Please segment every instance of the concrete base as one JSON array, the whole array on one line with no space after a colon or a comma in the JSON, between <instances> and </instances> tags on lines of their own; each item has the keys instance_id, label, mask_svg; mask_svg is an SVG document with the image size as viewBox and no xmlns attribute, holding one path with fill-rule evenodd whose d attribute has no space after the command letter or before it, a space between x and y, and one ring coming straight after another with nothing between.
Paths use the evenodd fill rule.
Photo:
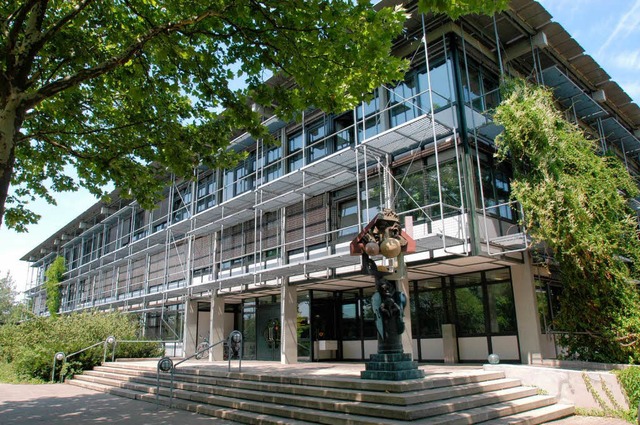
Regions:
<instances>
[{"instance_id":1,"label":"concrete base","mask_svg":"<svg viewBox=\"0 0 640 425\"><path fill-rule=\"evenodd\" d=\"M537 387L549 394L555 396L560 403L572 404L577 407L589 409L605 409L600 403L604 403L608 409L629 409L628 403L615 375L606 371L594 371L562 369L551 367L541 367L522 365L497 364L499 365L484 365L484 369L488 371L503 371L506 377L520 379L523 385Z\"/></svg>"},{"instance_id":2,"label":"concrete base","mask_svg":"<svg viewBox=\"0 0 640 425\"><path fill-rule=\"evenodd\" d=\"M425 376L424 371L418 369L418 365L416 361L411 360L412 356L408 353L398 353L396 354L372 354L369 361L366 365L366 370L361 372L361 379L396 381L401 381L405 380L422 378Z\"/></svg>"}]
</instances>

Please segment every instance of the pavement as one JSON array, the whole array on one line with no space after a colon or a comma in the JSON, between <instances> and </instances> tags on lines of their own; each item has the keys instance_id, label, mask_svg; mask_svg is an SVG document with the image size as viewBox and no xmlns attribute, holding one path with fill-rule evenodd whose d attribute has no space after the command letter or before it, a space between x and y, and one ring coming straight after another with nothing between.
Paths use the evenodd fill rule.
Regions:
<instances>
[{"instance_id":1,"label":"pavement","mask_svg":"<svg viewBox=\"0 0 640 425\"><path fill-rule=\"evenodd\" d=\"M138 425L201 424L231 425L235 422L156 405L152 403L115 396L67 384L44 384L36 385L0 384L0 425L37 425L118 424ZM285 374L327 375L348 377L362 369L361 365L347 364L332 364L300 364L281 368L280 373ZM550 425L630 425L622 419L598 417L573 416L561 420L549 422ZM275 363L242 362L243 372L279 368ZM448 369L447 373L464 373L478 366L461 366L453 369ZM196 366L201 367L221 367L202 361ZM429 366L432 372L444 371L445 367ZM156 359L149 364L157 364Z\"/></svg>"},{"instance_id":2,"label":"pavement","mask_svg":"<svg viewBox=\"0 0 640 425\"><path fill-rule=\"evenodd\" d=\"M0 384L0 425L69 425L90 424L167 425L183 424L196 425L200 424L229 425L238 423L176 409L168 409L162 405L158 410L155 404L143 401L129 399L66 384L44 384L32 385Z\"/></svg>"}]
</instances>

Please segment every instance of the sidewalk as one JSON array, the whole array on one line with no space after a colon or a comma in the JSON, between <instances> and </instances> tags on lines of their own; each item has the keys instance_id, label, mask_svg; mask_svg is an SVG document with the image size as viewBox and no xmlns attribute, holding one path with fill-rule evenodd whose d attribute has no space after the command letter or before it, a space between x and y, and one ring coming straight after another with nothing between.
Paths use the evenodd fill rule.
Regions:
<instances>
[{"instance_id":1,"label":"sidewalk","mask_svg":"<svg viewBox=\"0 0 640 425\"><path fill-rule=\"evenodd\" d=\"M65 384L20 385L0 384L0 425L34 425L38 424L49 425L107 424L148 425L202 424L229 425L238 423L175 409L168 409L162 405L159 409L152 403L115 396Z\"/></svg>"},{"instance_id":2,"label":"sidewalk","mask_svg":"<svg viewBox=\"0 0 640 425\"><path fill-rule=\"evenodd\" d=\"M40 424L53 425L102 424L151 425L200 424L232 425L238 423L161 406L158 410L155 404L147 402L119 397L66 384L20 385L0 384L0 425L33 425ZM629 425L629 423L620 419L596 417L575 416L548 423L550 425Z\"/></svg>"}]
</instances>

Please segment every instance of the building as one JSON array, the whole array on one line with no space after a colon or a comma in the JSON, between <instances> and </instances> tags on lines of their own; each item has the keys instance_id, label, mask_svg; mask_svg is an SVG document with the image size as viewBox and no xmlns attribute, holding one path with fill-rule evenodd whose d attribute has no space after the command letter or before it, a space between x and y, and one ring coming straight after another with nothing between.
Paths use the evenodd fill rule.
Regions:
<instances>
[{"instance_id":1,"label":"building","mask_svg":"<svg viewBox=\"0 0 640 425\"><path fill-rule=\"evenodd\" d=\"M151 212L114 194L112 204L95 204L22 258L33 263L33 278L28 293L36 313L45 314L44 270L59 254L65 258L68 270L63 283L62 313L88 309L115 309L140 315L147 338L174 341L178 350L188 355L205 336L218 342L234 328L243 331L246 358L294 363L300 360L363 360L376 351L376 334L370 298L375 289L372 277L361 273L360 257L349 255L349 241L386 205L394 208L417 244L416 253L407 256L408 330L404 343L418 361L483 362L491 352L506 361L527 363L537 357L556 357L558 347L547 327L561 286L542 264L547 259L529 250L526 231L518 226L519 208L509 200L510 166L494 162L493 140L500 131L488 112L500 102L498 84L501 75L518 75L553 88L559 107L607 150L616 152L635 177L640 171L640 108L535 0L514 0L509 10L494 17L466 16L454 22L444 17L417 14L414 4L405 36L396 42L395 53L411 59L412 69L401 84L377 88L372 100L338 116L307 110L301 123L282 122L277 116L265 116L264 124L282 144L270 147L244 133L231 142L232 147L250 153L244 162L232 170L195 169L193 181L169 180L163 201ZM220 359L222 348L213 354Z\"/></svg>"}]
</instances>

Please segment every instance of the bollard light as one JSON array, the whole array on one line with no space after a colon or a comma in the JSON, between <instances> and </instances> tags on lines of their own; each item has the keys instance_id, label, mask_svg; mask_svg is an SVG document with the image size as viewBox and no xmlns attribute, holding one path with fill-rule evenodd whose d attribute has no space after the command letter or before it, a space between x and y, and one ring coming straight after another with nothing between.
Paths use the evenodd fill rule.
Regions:
<instances>
[{"instance_id":1,"label":"bollard light","mask_svg":"<svg viewBox=\"0 0 640 425\"><path fill-rule=\"evenodd\" d=\"M114 336L108 336L106 340L107 344L111 345L115 343L116 339Z\"/></svg>"},{"instance_id":2,"label":"bollard light","mask_svg":"<svg viewBox=\"0 0 640 425\"><path fill-rule=\"evenodd\" d=\"M65 359L65 355L64 352L58 352L55 354L55 358L57 361L61 361Z\"/></svg>"},{"instance_id":3,"label":"bollard light","mask_svg":"<svg viewBox=\"0 0 640 425\"><path fill-rule=\"evenodd\" d=\"M496 354L490 354L487 359L489 363L490 364L494 365L499 364L500 360L499 356Z\"/></svg>"},{"instance_id":4,"label":"bollard light","mask_svg":"<svg viewBox=\"0 0 640 425\"><path fill-rule=\"evenodd\" d=\"M164 357L159 360L159 361L157 366L159 370L166 373L167 372L171 371L173 367L173 361L168 357Z\"/></svg>"}]
</instances>

